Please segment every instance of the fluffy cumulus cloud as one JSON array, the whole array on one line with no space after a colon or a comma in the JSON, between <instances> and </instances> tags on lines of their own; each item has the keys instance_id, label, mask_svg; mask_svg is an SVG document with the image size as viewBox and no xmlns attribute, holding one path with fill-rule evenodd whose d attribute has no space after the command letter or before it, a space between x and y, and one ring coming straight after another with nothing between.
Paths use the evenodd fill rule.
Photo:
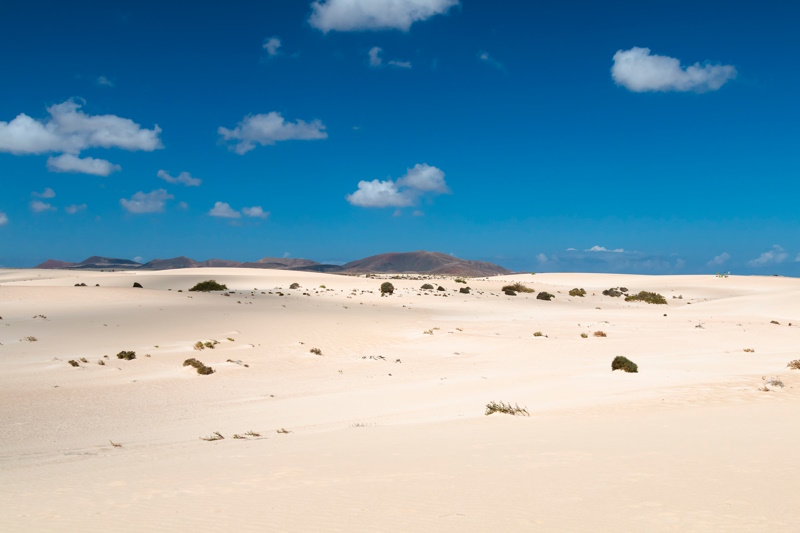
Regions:
<instances>
[{"instance_id":1,"label":"fluffy cumulus cloud","mask_svg":"<svg viewBox=\"0 0 800 533\"><path fill-rule=\"evenodd\" d=\"M54 198L56 195L53 189L52 189L48 187L48 188L43 189L45 190L41 192L34 192L33 191L32 196L45 199Z\"/></svg>"},{"instance_id":2,"label":"fluffy cumulus cloud","mask_svg":"<svg viewBox=\"0 0 800 533\"><path fill-rule=\"evenodd\" d=\"M54 211L57 209L48 203L40 200L35 200L30 203L31 210L35 213L40 213L50 211Z\"/></svg>"},{"instance_id":3,"label":"fluffy cumulus cloud","mask_svg":"<svg viewBox=\"0 0 800 533\"><path fill-rule=\"evenodd\" d=\"M436 167L425 164L418 164L407 170L406 174L397 180L384 180L360 181L355 192L346 196L347 201L353 205L361 207L404 207L415 205L421 196L428 195L449 194L450 190L444 179L444 172Z\"/></svg>"},{"instance_id":4,"label":"fluffy cumulus cloud","mask_svg":"<svg viewBox=\"0 0 800 533\"><path fill-rule=\"evenodd\" d=\"M84 204L72 204L65 207L64 209L66 213L71 215L87 210L87 206L84 202Z\"/></svg>"},{"instance_id":5,"label":"fluffy cumulus cloud","mask_svg":"<svg viewBox=\"0 0 800 533\"><path fill-rule=\"evenodd\" d=\"M279 50L282 44L280 38L274 36L269 38L265 40L262 46L266 52L268 56L273 57L277 56L280 54Z\"/></svg>"},{"instance_id":6,"label":"fluffy cumulus cloud","mask_svg":"<svg viewBox=\"0 0 800 533\"><path fill-rule=\"evenodd\" d=\"M683 68L678 59L654 54L647 48L634 47L628 50L618 50L613 57L612 76L616 83L634 92L662 91L695 92L717 91L728 81L735 78L737 74L736 68L731 65L696 64Z\"/></svg>"},{"instance_id":7,"label":"fluffy cumulus cloud","mask_svg":"<svg viewBox=\"0 0 800 533\"><path fill-rule=\"evenodd\" d=\"M135 194L129 199L120 199L120 203L124 209L131 213L136 214L163 212L165 207L166 201L175 198L164 189L157 189L147 193L140 191Z\"/></svg>"},{"instance_id":8,"label":"fluffy cumulus cloud","mask_svg":"<svg viewBox=\"0 0 800 533\"><path fill-rule=\"evenodd\" d=\"M241 210L243 214L248 217L265 219L269 217L269 212L264 211L261 206L256 206L252 207L245 207Z\"/></svg>"},{"instance_id":9,"label":"fluffy cumulus cloud","mask_svg":"<svg viewBox=\"0 0 800 533\"><path fill-rule=\"evenodd\" d=\"M201 179L192 177L188 172L181 172L178 176L174 177L172 176L164 170L159 170L157 173L157 177L164 180L169 183L174 184L182 184L186 186L197 186L201 185L202 181Z\"/></svg>"},{"instance_id":10,"label":"fluffy cumulus cloud","mask_svg":"<svg viewBox=\"0 0 800 533\"><path fill-rule=\"evenodd\" d=\"M214 206L208 213L210 216L222 218L241 218L241 213L235 210L227 203L217 201Z\"/></svg>"},{"instance_id":11,"label":"fluffy cumulus cloud","mask_svg":"<svg viewBox=\"0 0 800 533\"><path fill-rule=\"evenodd\" d=\"M8 218L6 214L4 212L0 211L0 226L3 226L7 224L8 222Z\"/></svg>"},{"instance_id":12,"label":"fluffy cumulus cloud","mask_svg":"<svg viewBox=\"0 0 800 533\"><path fill-rule=\"evenodd\" d=\"M760 254L760 256L748 262L748 265L752 267L762 267L780 264L787 260L788 254L781 246L776 244L769 250Z\"/></svg>"},{"instance_id":13,"label":"fluffy cumulus cloud","mask_svg":"<svg viewBox=\"0 0 800 533\"><path fill-rule=\"evenodd\" d=\"M101 86L114 87L114 83L108 77L101 75L96 80L97 84Z\"/></svg>"},{"instance_id":14,"label":"fluffy cumulus cloud","mask_svg":"<svg viewBox=\"0 0 800 533\"><path fill-rule=\"evenodd\" d=\"M238 154L244 154L255 148L256 143L265 146L274 144L279 141L296 140L314 140L327 138L325 127L320 120L287 122L278 111L265 114L248 115L233 129L219 127L218 132L224 141L234 141L232 148Z\"/></svg>"},{"instance_id":15,"label":"fluffy cumulus cloud","mask_svg":"<svg viewBox=\"0 0 800 533\"><path fill-rule=\"evenodd\" d=\"M375 46L370 49L368 53L369 59L369 63L371 67L377 67L381 66L382 62L382 58L380 56L382 52L382 48Z\"/></svg>"},{"instance_id":16,"label":"fluffy cumulus cloud","mask_svg":"<svg viewBox=\"0 0 800 533\"><path fill-rule=\"evenodd\" d=\"M725 264L729 260L731 256L727 252L723 252L707 262L708 266L720 266Z\"/></svg>"},{"instance_id":17,"label":"fluffy cumulus cloud","mask_svg":"<svg viewBox=\"0 0 800 533\"><path fill-rule=\"evenodd\" d=\"M50 171L62 173L80 173L101 176L107 176L113 172L121 170L120 165L114 164L106 160L89 157L81 158L71 154L63 154L59 156L47 158L47 167Z\"/></svg>"},{"instance_id":18,"label":"fluffy cumulus cloud","mask_svg":"<svg viewBox=\"0 0 800 533\"><path fill-rule=\"evenodd\" d=\"M444 14L452 7L459 4L459 0L317 0L311 3L312 11L309 21L312 26L324 32L335 31L389 30L395 29L407 32L414 22L426 20L436 15Z\"/></svg>"}]
</instances>

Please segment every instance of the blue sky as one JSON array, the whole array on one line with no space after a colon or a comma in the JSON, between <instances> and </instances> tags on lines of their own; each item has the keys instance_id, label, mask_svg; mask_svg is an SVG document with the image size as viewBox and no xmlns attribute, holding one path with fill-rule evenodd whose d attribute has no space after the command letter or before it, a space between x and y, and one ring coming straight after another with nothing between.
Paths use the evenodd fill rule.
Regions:
<instances>
[{"instance_id":1,"label":"blue sky","mask_svg":"<svg viewBox=\"0 0 800 533\"><path fill-rule=\"evenodd\" d=\"M144 260L185 255L201 260L213 257L246 260L285 255L338 263L388 251L430 250L496 262L514 270L695 273L731 270L735 273L800 275L800 160L798 156L800 5L796 2L496 2L461 0L311 0L263 2L6 2L0 8L3 82L0 86L0 266L31 266L49 258L79 261L92 254Z\"/></svg>"}]
</instances>

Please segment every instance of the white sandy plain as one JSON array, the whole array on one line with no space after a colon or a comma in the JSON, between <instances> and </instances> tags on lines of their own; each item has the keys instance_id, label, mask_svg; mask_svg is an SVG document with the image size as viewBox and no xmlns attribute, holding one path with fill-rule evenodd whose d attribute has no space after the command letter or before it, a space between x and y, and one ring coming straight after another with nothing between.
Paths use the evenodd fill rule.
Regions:
<instances>
[{"instance_id":1,"label":"white sandy plain","mask_svg":"<svg viewBox=\"0 0 800 533\"><path fill-rule=\"evenodd\" d=\"M585 274L531 274L467 280L473 294L462 295L452 277L430 281L447 287L446 298L417 290L425 280L393 280L395 295L380 298L381 279L254 269L190 269L148 273L0 270L0 529L8 531L496 531L797 531L800 526L800 370L787 369L788 361L800 358L800 280L776 277L650 276ZM669 305L648 305L600 295L603 289L618 286L662 293ZM537 300L534 295L504 296L499 287L514 280L557 295L552 302ZM531 416L484 415L485 405L494 400L526 406ZM235 294L185 292L205 278L225 283ZM639 365L638 375L610 371L611 359L624 354ZM205 377L181 363L194 356L217 371ZM219 340L215 349L193 350L196 341ZM135 361L116 359L120 350L136 351ZM573 286L587 289L586 298L567 296ZM773 376L786 386L759 390ZM226 439L212 442L200 439L219 431ZM252 430L261 437L232 438ZM67 360L87 359L76 369Z\"/></svg>"}]
</instances>

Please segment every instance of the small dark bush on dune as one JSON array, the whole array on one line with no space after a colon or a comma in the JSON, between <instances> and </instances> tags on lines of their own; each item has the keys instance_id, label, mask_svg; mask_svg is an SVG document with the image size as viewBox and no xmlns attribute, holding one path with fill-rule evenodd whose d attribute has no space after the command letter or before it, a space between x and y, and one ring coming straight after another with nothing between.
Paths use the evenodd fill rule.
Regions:
<instances>
[{"instance_id":1,"label":"small dark bush on dune","mask_svg":"<svg viewBox=\"0 0 800 533\"><path fill-rule=\"evenodd\" d=\"M438 286L436 290L439 291L445 291L446 289L442 286Z\"/></svg>"},{"instance_id":2,"label":"small dark bush on dune","mask_svg":"<svg viewBox=\"0 0 800 533\"><path fill-rule=\"evenodd\" d=\"M385 282L381 284L380 289L381 295L384 296L385 294L392 295L394 290L394 287L392 283L388 282Z\"/></svg>"},{"instance_id":3,"label":"small dark bush on dune","mask_svg":"<svg viewBox=\"0 0 800 533\"><path fill-rule=\"evenodd\" d=\"M554 296L553 294L546 292L543 291L538 294L536 298L539 300L551 301L550 300L555 297Z\"/></svg>"},{"instance_id":4,"label":"small dark bush on dune","mask_svg":"<svg viewBox=\"0 0 800 533\"><path fill-rule=\"evenodd\" d=\"M800 370L800 358L796 360L790 361L787 365L788 368L795 370Z\"/></svg>"},{"instance_id":5,"label":"small dark bush on dune","mask_svg":"<svg viewBox=\"0 0 800 533\"><path fill-rule=\"evenodd\" d=\"M510 296L516 296L517 293L515 291L511 290L504 290L504 294Z\"/></svg>"},{"instance_id":6,"label":"small dark bush on dune","mask_svg":"<svg viewBox=\"0 0 800 533\"><path fill-rule=\"evenodd\" d=\"M426 283L421 286L421 290L432 290L434 289L433 285Z\"/></svg>"},{"instance_id":7,"label":"small dark bush on dune","mask_svg":"<svg viewBox=\"0 0 800 533\"><path fill-rule=\"evenodd\" d=\"M143 288L143 287L140 283L136 282L133 283L133 288Z\"/></svg>"},{"instance_id":8,"label":"small dark bush on dune","mask_svg":"<svg viewBox=\"0 0 800 533\"><path fill-rule=\"evenodd\" d=\"M128 360L132 360L136 358L136 355L134 351L122 351L117 354L117 358L120 359Z\"/></svg>"},{"instance_id":9,"label":"small dark bush on dune","mask_svg":"<svg viewBox=\"0 0 800 533\"><path fill-rule=\"evenodd\" d=\"M209 375L215 372L211 367L205 365L201 362L195 358L191 358L184 361L183 366L191 366L195 368L198 374L203 375Z\"/></svg>"},{"instance_id":10,"label":"small dark bush on dune","mask_svg":"<svg viewBox=\"0 0 800 533\"><path fill-rule=\"evenodd\" d=\"M75 360L69 360L68 362L71 366L76 367L80 366L79 365L79 363Z\"/></svg>"},{"instance_id":11,"label":"small dark bush on dune","mask_svg":"<svg viewBox=\"0 0 800 533\"><path fill-rule=\"evenodd\" d=\"M289 288L292 289L296 289L300 288L300 284L298 283L292 283Z\"/></svg>"},{"instance_id":12,"label":"small dark bush on dune","mask_svg":"<svg viewBox=\"0 0 800 533\"><path fill-rule=\"evenodd\" d=\"M191 291L195 291L206 292L228 290L227 285L218 283L214 280L207 280L202 282L197 283L194 287L187 290Z\"/></svg>"},{"instance_id":13,"label":"small dark bush on dune","mask_svg":"<svg viewBox=\"0 0 800 533\"><path fill-rule=\"evenodd\" d=\"M625 297L625 301L641 301L645 302L649 304L667 304L666 299L661 295L657 293L645 291L640 291L638 294Z\"/></svg>"},{"instance_id":14,"label":"small dark bush on dune","mask_svg":"<svg viewBox=\"0 0 800 533\"><path fill-rule=\"evenodd\" d=\"M522 283L518 282L510 285L503 286L502 289L504 291L510 291L528 293L533 293L536 291L528 287Z\"/></svg>"},{"instance_id":15,"label":"small dark bush on dune","mask_svg":"<svg viewBox=\"0 0 800 533\"><path fill-rule=\"evenodd\" d=\"M638 373L638 366L633 362L623 356L616 356L612 362L612 371L618 370L622 370L629 373Z\"/></svg>"},{"instance_id":16,"label":"small dark bush on dune","mask_svg":"<svg viewBox=\"0 0 800 533\"><path fill-rule=\"evenodd\" d=\"M467 286L459 289L459 292L463 294L469 294L470 292L470 287Z\"/></svg>"},{"instance_id":17,"label":"small dark bush on dune","mask_svg":"<svg viewBox=\"0 0 800 533\"><path fill-rule=\"evenodd\" d=\"M602 294L606 296L613 297L620 297L623 293L617 288L612 288L603 291Z\"/></svg>"},{"instance_id":18,"label":"small dark bush on dune","mask_svg":"<svg viewBox=\"0 0 800 533\"><path fill-rule=\"evenodd\" d=\"M580 297L584 297L586 293L586 291L582 288L575 288L569 291L570 296Z\"/></svg>"}]
</instances>

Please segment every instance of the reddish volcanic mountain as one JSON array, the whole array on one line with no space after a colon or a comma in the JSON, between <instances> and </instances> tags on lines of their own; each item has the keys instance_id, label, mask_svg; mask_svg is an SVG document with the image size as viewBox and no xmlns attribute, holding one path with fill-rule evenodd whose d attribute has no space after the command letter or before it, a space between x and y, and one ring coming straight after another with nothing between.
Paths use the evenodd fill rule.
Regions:
<instances>
[{"instance_id":1,"label":"reddish volcanic mountain","mask_svg":"<svg viewBox=\"0 0 800 533\"><path fill-rule=\"evenodd\" d=\"M345 272L362 273L418 273L469 276L490 276L511 273L507 269L491 263L478 261L464 260L447 254L436 252L417 251L404 253L389 253L372 256L345 264L342 268Z\"/></svg>"}]
</instances>

